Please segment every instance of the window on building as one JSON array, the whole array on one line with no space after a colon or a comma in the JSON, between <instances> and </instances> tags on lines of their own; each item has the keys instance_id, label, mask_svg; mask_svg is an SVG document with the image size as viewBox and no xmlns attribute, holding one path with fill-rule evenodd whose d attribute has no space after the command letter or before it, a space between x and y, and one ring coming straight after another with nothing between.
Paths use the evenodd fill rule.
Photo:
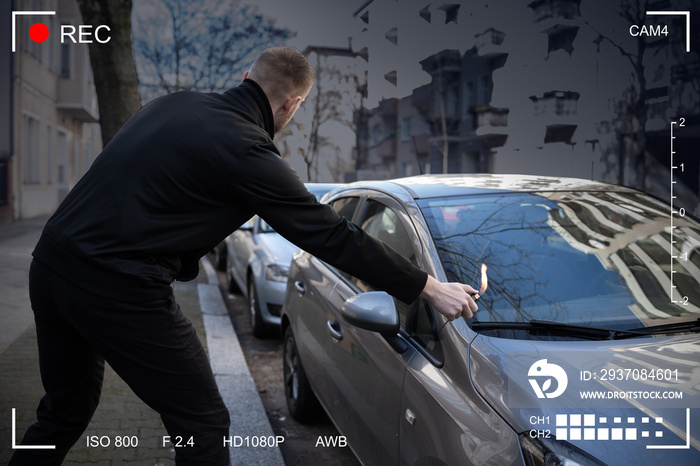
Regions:
<instances>
[{"instance_id":1,"label":"window on building","mask_svg":"<svg viewBox=\"0 0 700 466\"><path fill-rule=\"evenodd\" d=\"M451 86L447 89L445 106L447 115L454 116L459 115L459 96L458 87L455 85Z\"/></svg>"},{"instance_id":2,"label":"window on building","mask_svg":"<svg viewBox=\"0 0 700 466\"><path fill-rule=\"evenodd\" d=\"M492 84L491 80L490 75L484 75L480 77L480 93L479 105L485 105L489 104L491 100L492 88Z\"/></svg>"},{"instance_id":3,"label":"window on building","mask_svg":"<svg viewBox=\"0 0 700 466\"><path fill-rule=\"evenodd\" d=\"M412 133L412 118L410 117L402 118L401 137L402 141L405 141L410 140Z\"/></svg>"},{"instance_id":4,"label":"window on building","mask_svg":"<svg viewBox=\"0 0 700 466\"><path fill-rule=\"evenodd\" d=\"M67 44L60 44L60 63L59 76L63 78L71 78L71 65L70 46Z\"/></svg>"},{"instance_id":5,"label":"window on building","mask_svg":"<svg viewBox=\"0 0 700 466\"><path fill-rule=\"evenodd\" d=\"M50 72L56 72L55 41L48 41L46 46L48 49L48 60L47 65ZM53 31L57 29L55 25L55 19L52 15L49 19L49 30Z\"/></svg>"},{"instance_id":6,"label":"window on building","mask_svg":"<svg viewBox=\"0 0 700 466\"><path fill-rule=\"evenodd\" d=\"M40 125L37 119L27 115L23 115L23 141L21 153L23 178L23 184L28 185L37 185L41 183L41 158L40 143L41 139L40 130Z\"/></svg>"},{"instance_id":7,"label":"window on building","mask_svg":"<svg viewBox=\"0 0 700 466\"><path fill-rule=\"evenodd\" d=\"M67 172L69 155L69 134L64 131L58 130L57 133L56 156L56 162L57 184L61 187L67 187L68 183L68 170Z\"/></svg>"},{"instance_id":8,"label":"window on building","mask_svg":"<svg viewBox=\"0 0 700 466\"><path fill-rule=\"evenodd\" d=\"M470 112L473 108L475 104L475 96L474 81L463 81L463 102L462 113L464 117L468 116Z\"/></svg>"},{"instance_id":9,"label":"window on building","mask_svg":"<svg viewBox=\"0 0 700 466\"><path fill-rule=\"evenodd\" d=\"M46 124L46 166L47 174L46 179L48 184L52 185L54 176L53 175L55 167L54 152L53 132L53 128L51 124Z\"/></svg>"},{"instance_id":10,"label":"window on building","mask_svg":"<svg viewBox=\"0 0 700 466\"><path fill-rule=\"evenodd\" d=\"M35 42L29 38L29 31L32 25L38 22L36 15L25 15L23 23L25 31L21 35L24 45L24 51L31 56L41 62L42 58L41 54L42 50L40 43ZM28 11L36 11L41 10L41 6L39 0L34 0L27 3Z\"/></svg>"}]
</instances>

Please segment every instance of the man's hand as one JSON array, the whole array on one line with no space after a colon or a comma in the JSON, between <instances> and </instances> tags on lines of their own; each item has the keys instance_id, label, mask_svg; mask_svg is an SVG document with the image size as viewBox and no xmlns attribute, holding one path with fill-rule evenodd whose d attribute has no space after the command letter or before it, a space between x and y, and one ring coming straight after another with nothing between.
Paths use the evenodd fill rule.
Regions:
<instances>
[{"instance_id":1,"label":"man's hand","mask_svg":"<svg viewBox=\"0 0 700 466\"><path fill-rule=\"evenodd\" d=\"M471 318L478 309L476 302L470 296L478 291L468 285L457 283L441 283L432 276L428 276L428 279L420 297L431 303L437 311L446 316L448 320L452 321L462 316L466 318Z\"/></svg>"}]
</instances>

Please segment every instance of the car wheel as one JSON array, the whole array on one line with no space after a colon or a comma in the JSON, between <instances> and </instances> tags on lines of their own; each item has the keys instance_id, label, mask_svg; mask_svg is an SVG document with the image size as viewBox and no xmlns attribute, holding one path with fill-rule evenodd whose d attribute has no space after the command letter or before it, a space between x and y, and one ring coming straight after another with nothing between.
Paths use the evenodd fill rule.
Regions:
<instances>
[{"instance_id":1,"label":"car wheel","mask_svg":"<svg viewBox=\"0 0 700 466\"><path fill-rule=\"evenodd\" d=\"M234 293L240 293L241 291L234 278L227 260L226 271L227 269L227 277L228 291L233 294Z\"/></svg>"},{"instance_id":2,"label":"car wheel","mask_svg":"<svg viewBox=\"0 0 700 466\"><path fill-rule=\"evenodd\" d=\"M216 270L221 271L226 271L227 263L227 257L228 255L226 246L224 242L223 244L218 246L214 249L215 259L215 266Z\"/></svg>"},{"instance_id":3,"label":"car wheel","mask_svg":"<svg viewBox=\"0 0 700 466\"><path fill-rule=\"evenodd\" d=\"M309 384L298 353L294 337L290 326L285 332L283 344L283 370L285 394L287 405L291 416L299 422L306 423L313 421L317 419L322 409L314 393Z\"/></svg>"},{"instance_id":4,"label":"car wheel","mask_svg":"<svg viewBox=\"0 0 700 466\"><path fill-rule=\"evenodd\" d=\"M266 332L266 325L261 316L259 303L257 297L254 279L250 275L248 282L248 303L251 321L252 333L254 337L259 338L265 336Z\"/></svg>"}]
</instances>

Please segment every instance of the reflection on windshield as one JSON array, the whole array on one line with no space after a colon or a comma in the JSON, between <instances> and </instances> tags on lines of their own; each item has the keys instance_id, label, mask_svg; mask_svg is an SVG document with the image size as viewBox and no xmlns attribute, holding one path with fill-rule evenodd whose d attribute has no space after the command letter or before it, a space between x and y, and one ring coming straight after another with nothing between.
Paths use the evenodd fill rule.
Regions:
<instances>
[{"instance_id":1,"label":"reflection on windshield","mask_svg":"<svg viewBox=\"0 0 700 466\"><path fill-rule=\"evenodd\" d=\"M482 321L528 321L532 319L549 320L617 329L626 329L695 318L700 315L700 232L697 224L687 219L679 219L674 235L673 254L679 258L674 268L673 284L677 287L672 291L670 274L671 247L669 208L651 198L634 193L588 192L556 193L514 193L425 200L421 205L449 280L479 285L481 263L488 264L489 287L479 303L480 311L475 318Z\"/></svg>"}]
</instances>

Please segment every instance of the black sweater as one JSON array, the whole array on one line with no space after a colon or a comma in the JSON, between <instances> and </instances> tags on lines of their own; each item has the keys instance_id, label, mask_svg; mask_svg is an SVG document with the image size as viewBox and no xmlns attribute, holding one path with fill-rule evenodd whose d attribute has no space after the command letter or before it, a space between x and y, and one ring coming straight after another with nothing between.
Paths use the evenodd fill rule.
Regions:
<instances>
[{"instance_id":1,"label":"black sweater","mask_svg":"<svg viewBox=\"0 0 700 466\"><path fill-rule=\"evenodd\" d=\"M280 156L273 142L274 125L271 107L263 91L254 81L245 80L241 85L222 94L181 92L159 98L144 106L122 127L49 220L33 254L35 258L77 285L91 292L108 298L132 301L159 299L170 294L172 280L191 280L198 274L198 259L256 213L292 243L344 271L364 280L406 302L412 302L424 287L427 276L397 253L336 214L331 207L317 203L294 171Z\"/></svg>"}]
</instances>

